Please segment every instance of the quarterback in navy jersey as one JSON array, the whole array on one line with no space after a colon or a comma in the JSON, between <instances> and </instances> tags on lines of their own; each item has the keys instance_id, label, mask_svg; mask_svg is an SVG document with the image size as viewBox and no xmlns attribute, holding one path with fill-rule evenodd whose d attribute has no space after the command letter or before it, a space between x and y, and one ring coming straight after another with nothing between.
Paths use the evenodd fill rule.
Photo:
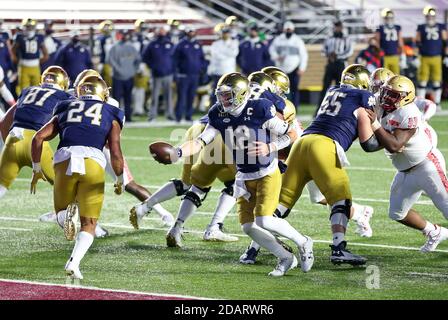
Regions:
<instances>
[{"instance_id":1,"label":"quarterback in navy jersey","mask_svg":"<svg viewBox=\"0 0 448 320\"><path fill-rule=\"evenodd\" d=\"M345 153L350 147L355 139L359 138L361 145L365 151L374 151L379 148L378 143L373 134L368 116L365 109L372 109L375 105L375 97L366 90L369 86L369 72L363 65L350 65L344 71L341 78L341 85L330 89L322 103L316 118L304 132L301 139L294 144L286 162L288 167L284 175L280 198L280 203L277 209L277 214L282 217L291 210L299 198L306 183L313 179L332 209L330 217L333 235L333 241L331 259L333 263L363 264L367 261L362 257L350 253L346 248L346 242L344 238L348 221L351 217L351 206L352 200L348 176L344 168L348 163Z\"/></svg>"},{"instance_id":2,"label":"quarterback in navy jersey","mask_svg":"<svg viewBox=\"0 0 448 320\"><path fill-rule=\"evenodd\" d=\"M10 109L5 117L8 121L2 121L2 130L9 129L9 133L6 139L4 149L1 154L0 163L0 197L4 195L24 166L32 167L30 150L31 148L31 141L34 134L51 119L55 107L57 103L63 100L69 99L72 97L64 90L68 89L69 82L68 77L64 70L57 66L51 66L44 71L41 78L41 85L25 88L19 97L16 105ZM43 174L51 184L54 180L54 174L52 162L53 158L53 152L47 141L43 146L43 152L41 164Z\"/></svg>"},{"instance_id":3,"label":"quarterback in navy jersey","mask_svg":"<svg viewBox=\"0 0 448 320\"><path fill-rule=\"evenodd\" d=\"M198 152L205 146L212 142L218 135L222 137L226 145L232 153L234 161L237 167L234 195L237 199L239 218L244 232L263 247L273 253L279 260L277 267L268 275L275 276L282 276L290 269L298 265L297 258L278 243L273 233L283 236L295 242L299 249L302 270L306 272L310 270L314 261L312 250L313 243L310 238L302 235L285 220L274 217L273 213L278 200L281 183L281 176L275 152L287 146L297 138L296 131L284 121L277 117L275 108L269 100L264 99L250 100L249 80L238 73L230 73L222 76L218 82L216 90L217 102L208 112L209 123L199 137L194 140L186 142L176 150L178 157L187 157ZM167 241L176 243L180 238L184 217L179 217L167 235ZM204 194L199 191L190 195L192 203ZM271 142L271 135L277 135L277 139Z\"/></svg>"},{"instance_id":4,"label":"quarterback in navy jersey","mask_svg":"<svg viewBox=\"0 0 448 320\"><path fill-rule=\"evenodd\" d=\"M124 114L122 110L106 103L109 92L107 85L99 76L90 76L84 78L76 88L78 99L72 99L60 102L56 107L53 118L35 134L32 141L33 183L32 188L36 189L36 183L43 176L40 165L43 142L54 138L59 134L60 141L54 157L55 182L54 189L54 205L58 223L64 230L65 237L69 240L77 240L73 251L65 267L66 274L75 279L83 279L79 267L81 260L93 242L94 238L96 225L99 218L104 198L105 176L106 159L102 150L108 143L111 155L112 166L116 176L115 189L115 194L121 194L123 190L123 168L124 160L121 152L120 139L121 130L124 123ZM80 233L77 229L78 214L81 222Z\"/></svg>"}]
</instances>

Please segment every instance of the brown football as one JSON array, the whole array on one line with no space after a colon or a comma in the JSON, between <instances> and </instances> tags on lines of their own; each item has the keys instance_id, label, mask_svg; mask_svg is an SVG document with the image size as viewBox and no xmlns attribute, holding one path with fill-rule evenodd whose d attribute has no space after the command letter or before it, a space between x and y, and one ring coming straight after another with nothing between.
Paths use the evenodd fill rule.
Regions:
<instances>
[{"instance_id":1,"label":"brown football","mask_svg":"<svg viewBox=\"0 0 448 320\"><path fill-rule=\"evenodd\" d=\"M177 161L177 153L176 148L169 144L169 143L159 141L153 143L149 145L149 151L152 157L158 162L164 164L170 164Z\"/></svg>"}]
</instances>

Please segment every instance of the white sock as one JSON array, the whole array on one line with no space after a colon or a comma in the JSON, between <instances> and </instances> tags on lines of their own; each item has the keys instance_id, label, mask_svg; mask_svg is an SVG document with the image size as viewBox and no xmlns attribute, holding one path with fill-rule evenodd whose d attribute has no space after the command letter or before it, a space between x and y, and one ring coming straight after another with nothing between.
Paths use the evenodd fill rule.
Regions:
<instances>
[{"instance_id":1,"label":"white sock","mask_svg":"<svg viewBox=\"0 0 448 320\"><path fill-rule=\"evenodd\" d=\"M157 204L153 206L153 210L161 217L167 216L172 214L167 210L160 204Z\"/></svg>"},{"instance_id":2,"label":"white sock","mask_svg":"<svg viewBox=\"0 0 448 320\"><path fill-rule=\"evenodd\" d=\"M291 253L286 250L281 244L277 242L276 238L268 231L264 229L259 227L256 223L246 223L242 225L243 231L257 243L274 254L278 258L282 259L290 257Z\"/></svg>"},{"instance_id":3,"label":"white sock","mask_svg":"<svg viewBox=\"0 0 448 320\"><path fill-rule=\"evenodd\" d=\"M344 242L345 234L341 232L336 232L334 233L333 234L333 244L334 246L338 246L343 240Z\"/></svg>"},{"instance_id":4,"label":"white sock","mask_svg":"<svg viewBox=\"0 0 448 320\"><path fill-rule=\"evenodd\" d=\"M145 202L147 210L148 211L155 205L162 202L169 200L177 196L177 193L174 182L170 181L169 181L149 197Z\"/></svg>"},{"instance_id":5,"label":"white sock","mask_svg":"<svg viewBox=\"0 0 448 320\"><path fill-rule=\"evenodd\" d=\"M301 234L293 227L289 223L289 222L283 219L272 216L256 216L256 222L258 226L271 232L292 240L296 245L300 247L304 245L307 240L308 239Z\"/></svg>"},{"instance_id":6,"label":"white sock","mask_svg":"<svg viewBox=\"0 0 448 320\"><path fill-rule=\"evenodd\" d=\"M358 203L352 202L353 213L352 220L357 221L364 216L363 212L364 213L365 206L357 204Z\"/></svg>"},{"instance_id":7,"label":"white sock","mask_svg":"<svg viewBox=\"0 0 448 320\"><path fill-rule=\"evenodd\" d=\"M282 217L289 209L282 205L283 204L278 204L277 208L276 208L280 213Z\"/></svg>"},{"instance_id":8,"label":"white sock","mask_svg":"<svg viewBox=\"0 0 448 320\"><path fill-rule=\"evenodd\" d=\"M426 224L423 230L422 231L425 236L429 234L432 231L436 229L435 225L428 221L426 221Z\"/></svg>"},{"instance_id":9,"label":"white sock","mask_svg":"<svg viewBox=\"0 0 448 320\"><path fill-rule=\"evenodd\" d=\"M425 98L426 92L426 88L417 88L417 96Z\"/></svg>"},{"instance_id":10,"label":"white sock","mask_svg":"<svg viewBox=\"0 0 448 320\"><path fill-rule=\"evenodd\" d=\"M2 185L0 185L0 198L4 197L8 190L7 188Z\"/></svg>"},{"instance_id":11,"label":"white sock","mask_svg":"<svg viewBox=\"0 0 448 320\"><path fill-rule=\"evenodd\" d=\"M210 225L212 226L219 223L223 223L224 220L227 215L231 210L235 204L237 199L224 192L222 192L218 200L218 204L217 205L212 219Z\"/></svg>"},{"instance_id":12,"label":"white sock","mask_svg":"<svg viewBox=\"0 0 448 320\"><path fill-rule=\"evenodd\" d=\"M197 207L191 200L184 198L181 202L178 213L177 219L175 225L177 227L182 227L183 225L190 216L194 214L197 208ZM204 199L203 198L206 193L204 192L200 189L194 186L192 186L189 191L195 193L200 199Z\"/></svg>"},{"instance_id":13,"label":"white sock","mask_svg":"<svg viewBox=\"0 0 448 320\"><path fill-rule=\"evenodd\" d=\"M330 220L332 228L333 230L333 226L337 225L338 226L342 226L344 230L346 230L348 223L348 219L345 213L339 212L332 214ZM345 236L345 232L333 232L333 245L337 246L338 245L343 241L344 241ZM346 205L346 201L344 199L333 204L332 209L337 206L344 206Z\"/></svg>"},{"instance_id":14,"label":"white sock","mask_svg":"<svg viewBox=\"0 0 448 320\"><path fill-rule=\"evenodd\" d=\"M438 105L440 105L441 102L442 90L443 89L439 88L435 90L434 91L434 100L435 100L434 102Z\"/></svg>"},{"instance_id":15,"label":"white sock","mask_svg":"<svg viewBox=\"0 0 448 320\"><path fill-rule=\"evenodd\" d=\"M77 236L75 245L72 252L70 259L71 262L78 266L79 266L80 262L92 244L94 240L94 236L88 232L82 231L80 232L79 232Z\"/></svg>"},{"instance_id":16,"label":"white sock","mask_svg":"<svg viewBox=\"0 0 448 320\"><path fill-rule=\"evenodd\" d=\"M56 220L58 225L62 228L63 228L64 224L65 217L67 212L66 210L63 210L59 211L56 215Z\"/></svg>"},{"instance_id":17,"label":"white sock","mask_svg":"<svg viewBox=\"0 0 448 320\"><path fill-rule=\"evenodd\" d=\"M253 248L258 251L260 249L260 245L254 241L251 241L250 246L249 244L249 248Z\"/></svg>"}]
</instances>

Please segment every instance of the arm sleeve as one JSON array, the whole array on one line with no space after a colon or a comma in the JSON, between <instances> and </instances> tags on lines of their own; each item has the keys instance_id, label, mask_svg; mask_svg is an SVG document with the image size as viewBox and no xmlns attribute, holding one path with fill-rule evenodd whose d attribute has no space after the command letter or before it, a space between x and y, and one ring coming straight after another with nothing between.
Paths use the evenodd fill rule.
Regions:
<instances>
[{"instance_id":1,"label":"arm sleeve","mask_svg":"<svg viewBox=\"0 0 448 320\"><path fill-rule=\"evenodd\" d=\"M289 126L287 122L284 121L277 117L273 117L265 122L261 128L266 129L273 133L278 135L282 135L286 134L289 130Z\"/></svg>"},{"instance_id":2,"label":"arm sleeve","mask_svg":"<svg viewBox=\"0 0 448 320\"><path fill-rule=\"evenodd\" d=\"M207 124L206 129L205 127L204 131L196 138L201 141L206 145L207 145L213 141L216 136L220 134L220 132L210 124Z\"/></svg>"}]
</instances>

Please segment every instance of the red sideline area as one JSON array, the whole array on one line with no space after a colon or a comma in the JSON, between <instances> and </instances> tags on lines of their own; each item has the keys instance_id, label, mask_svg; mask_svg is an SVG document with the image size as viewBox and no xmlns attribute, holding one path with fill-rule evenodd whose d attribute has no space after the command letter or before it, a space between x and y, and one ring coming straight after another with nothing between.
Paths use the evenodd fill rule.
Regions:
<instances>
[{"instance_id":1,"label":"red sideline area","mask_svg":"<svg viewBox=\"0 0 448 320\"><path fill-rule=\"evenodd\" d=\"M28 282L8 281L0 280L0 299L3 300L189 300L192 298L179 296L160 295L149 293L128 292L124 291L82 287L74 287L59 285L32 283Z\"/></svg>"}]
</instances>

